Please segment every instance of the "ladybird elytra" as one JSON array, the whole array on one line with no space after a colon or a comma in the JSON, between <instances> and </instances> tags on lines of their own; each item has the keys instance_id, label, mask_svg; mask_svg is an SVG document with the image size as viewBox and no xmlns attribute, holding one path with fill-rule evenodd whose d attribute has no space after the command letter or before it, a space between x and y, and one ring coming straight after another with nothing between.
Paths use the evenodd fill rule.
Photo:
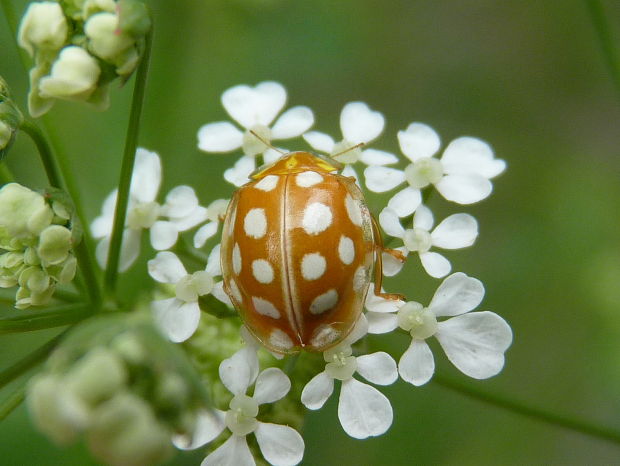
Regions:
<instances>
[{"instance_id":1,"label":"ladybird elytra","mask_svg":"<svg viewBox=\"0 0 620 466\"><path fill-rule=\"evenodd\" d=\"M349 334L362 311L376 255L380 255L372 218L360 190L353 179L336 173L336 165L307 152L294 152L285 155L272 164L252 175L253 179L235 192L228 207L224 221L221 248L221 260L224 288L248 329L269 350L279 353L289 353L301 350L323 351L337 344Z\"/></svg>"}]
</instances>

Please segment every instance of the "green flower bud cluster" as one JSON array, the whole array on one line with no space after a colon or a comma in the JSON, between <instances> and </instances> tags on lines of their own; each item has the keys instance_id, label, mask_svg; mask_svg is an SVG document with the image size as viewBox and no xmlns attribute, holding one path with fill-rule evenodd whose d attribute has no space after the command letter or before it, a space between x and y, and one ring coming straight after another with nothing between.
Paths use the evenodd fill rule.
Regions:
<instances>
[{"instance_id":1,"label":"green flower bud cluster","mask_svg":"<svg viewBox=\"0 0 620 466\"><path fill-rule=\"evenodd\" d=\"M0 77L0 161L2 160L14 141L16 132L22 122L23 118L21 113L11 99L8 86L2 77Z\"/></svg>"},{"instance_id":2,"label":"green flower bud cluster","mask_svg":"<svg viewBox=\"0 0 620 466\"><path fill-rule=\"evenodd\" d=\"M152 465L166 460L174 451L171 441L172 435L193 432L198 411L207 407L207 399L197 376L180 350L166 340L147 322L136 321L134 317L117 317L94 318L75 329L47 361L44 371L33 378L28 387L27 406L38 429L59 445L68 445L83 436L94 456L106 464L128 466Z\"/></svg>"},{"instance_id":3,"label":"green flower bud cluster","mask_svg":"<svg viewBox=\"0 0 620 466\"><path fill-rule=\"evenodd\" d=\"M43 305L49 302L57 285L70 283L75 275L78 263L71 249L79 239L79 229L72 220L71 210L65 204L49 195L49 199L38 193L16 183L9 183L0 188L0 287L7 288L18 286L15 306L20 309L35 306Z\"/></svg>"},{"instance_id":4,"label":"green flower bud cluster","mask_svg":"<svg viewBox=\"0 0 620 466\"><path fill-rule=\"evenodd\" d=\"M118 77L125 82L136 68L145 45L145 37L151 26L150 16L142 0L61 0L36 2L30 4L22 19L18 34L18 42L35 60L35 65L30 72L29 110L32 116L37 117L47 112L56 99L86 102L101 110L108 108L110 83Z\"/></svg>"}]
</instances>

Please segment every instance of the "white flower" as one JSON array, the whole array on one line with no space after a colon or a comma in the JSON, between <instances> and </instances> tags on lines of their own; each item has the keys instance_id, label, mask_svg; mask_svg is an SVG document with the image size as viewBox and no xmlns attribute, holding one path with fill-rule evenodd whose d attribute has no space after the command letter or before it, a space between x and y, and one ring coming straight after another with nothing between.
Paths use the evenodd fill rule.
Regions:
<instances>
[{"instance_id":1,"label":"white flower","mask_svg":"<svg viewBox=\"0 0 620 466\"><path fill-rule=\"evenodd\" d=\"M364 171L366 183L369 189L376 192L387 192L406 182L409 185L391 198L388 204L400 217L410 216L421 202L421 190L432 183L445 199L461 204L471 204L486 198L492 191L491 179L503 172L506 165L503 160L495 159L491 146L479 139L468 137L461 137L452 141L444 151L440 159L434 157L440 146L439 135L430 127L421 123L411 123L405 131L399 131L398 137L401 150L412 163L402 170L380 166L371 166Z\"/></svg>"},{"instance_id":2,"label":"white flower","mask_svg":"<svg viewBox=\"0 0 620 466\"><path fill-rule=\"evenodd\" d=\"M200 318L200 309L197 299L210 293L217 297L214 277L221 275L220 260L220 247L218 244L211 252L205 269L189 274L179 259L174 253L167 251L159 252L154 259L148 261L148 271L152 278L161 283L171 284L175 286L175 298L153 301L151 305L156 324L169 339L174 342L183 342L193 335L198 326Z\"/></svg>"},{"instance_id":3,"label":"white flower","mask_svg":"<svg viewBox=\"0 0 620 466\"><path fill-rule=\"evenodd\" d=\"M303 457L304 443L300 434L291 427L258 421L257 417L260 405L280 400L290 391L291 383L287 376L278 368L269 368L259 373L258 359L253 349L245 347L220 364L219 373L223 383L234 396L226 412L218 410L206 411L199 416L198 424L191 439L178 436L173 439L176 446L182 449L195 449L215 439L227 428L232 433L228 439L202 462L202 466L230 465L239 466L251 466L256 464L247 444L246 436L254 432L263 457L272 465L281 466L292 466L298 464ZM251 385L255 386L252 397L245 394Z\"/></svg>"},{"instance_id":4,"label":"white flower","mask_svg":"<svg viewBox=\"0 0 620 466\"><path fill-rule=\"evenodd\" d=\"M238 186L248 182L248 176L255 168L255 155L267 152L269 147L250 132L251 130L268 143L273 140L280 140L298 137L308 130L314 124L314 115L309 107L299 106L291 108L285 112L273 123L276 117L284 107L287 98L285 88L277 82L265 81L253 87L245 85L237 85L225 91L222 96L222 104L228 113L244 130L240 130L230 122L222 121L203 125L198 132L198 147L207 152L228 152L242 148L245 155L238 160L233 169L229 169L225 175L226 180ZM268 158L272 159L277 152L273 151ZM264 160L268 161L267 153Z\"/></svg>"},{"instance_id":5,"label":"white flower","mask_svg":"<svg viewBox=\"0 0 620 466\"><path fill-rule=\"evenodd\" d=\"M138 148L130 188L130 195L120 257L119 270L126 271L139 256L141 232L143 228L150 228L158 218L160 211L159 203L155 202L161 183L161 163L158 155L143 148ZM115 190L108 196L104 202L101 215L92 222L91 229L94 238L101 239L96 250L97 260L101 267L105 267L108 254L116 204L117 191Z\"/></svg>"},{"instance_id":6,"label":"white flower","mask_svg":"<svg viewBox=\"0 0 620 466\"><path fill-rule=\"evenodd\" d=\"M67 36L68 28L67 22L60 5L56 2L48 1L31 3L25 13L20 24L18 34L18 43L23 48L32 56L36 50L40 50L52 53L60 49L65 42Z\"/></svg>"},{"instance_id":7,"label":"white flower","mask_svg":"<svg viewBox=\"0 0 620 466\"><path fill-rule=\"evenodd\" d=\"M74 100L87 100L96 88L101 71L95 58L82 48L77 46L68 46L62 49L58 57L52 66L50 74L41 78L38 84L41 98L56 98Z\"/></svg>"},{"instance_id":8,"label":"white flower","mask_svg":"<svg viewBox=\"0 0 620 466\"><path fill-rule=\"evenodd\" d=\"M322 132L312 131L303 135L305 141L318 151L333 156L362 143L366 145L376 139L383 131L385 123L383 115L379 112L371 110L365 102L350 102L344 106L340 116L340 125L343 137L341 141L337 142L330 136ZM360 160L367 165L385 165L399 162L398 158L390 153L373 149L364 149L358 148L346 152L337 158L339 162L347 164L342 174L346 176L354 176L357 180L357 175L350 165Z\"/></svg>"},{"instance_id":9,"label":"white flower","mask_svg":"<svg viewBox=\"0 0 620 466\"><path fill-rule=\"evenodd\" d=\"M469 313L483 300L484 288L480 281L459 272L451 275L444 280L435 293L427 308L416 302L387 301L369 294L366 304L370 324L369 333L387 333L399 327L411 334L412 342L399 361L398 369L402 379L416 386L423 385L431 379L435 367L433 355L425 340L433 336L437 338L449 359L461 372L475 379L486 379L500 372L504 364L504 353L512 342L512 331L508 324L497 314L486 311ZM452 317L449 319L437 321L442 317Z\"/></svg>"},{"instance_id":10,"label":"white flower","mask_svg":"<svg viewBox=\"0 0 620 466\"><path fill-rule=\"evenodd\" d=\"M386 352L378 352L357 357L352 355L351 345L367 333L368 325L366 318L362 315L351 333L342 343L323 353L326 364L325 370L309 381L302 391L301 401L308 408L314 410L321 408L333 392L335 379L342 381L338 409L338 417L345 432L352 437L360 439L384 434L392 424L393 412L389 400L375 388L352 378L356 372L372 383L382 385L389 385L395 382L398 376L395 362Z\"/></svg>"},{"instance_id":11,"label":"white flower","mask_svg":"<svg viewBox=\"0 0 620 466\"><path fill-rule=\"evenodd\" d=\"M414 213L412 229L404 229L396 212L388 207L383 210L379 217L380 224L387 234L402 239L404 244L404 253L417 252L424 268L430 276L437 278L445 277L451 270L451 263L439 253L430 251L431 247L438 247L444 249L458 249L467 247L473 244L478 234L478 224L473 216L463 213L454 214L446 218L433 230L434 221L432 213L428 207L420 204Z\"/></svg>"},{"instance_id":12,"label":"white flower","mask_svg":"<svg viewBox=\"0 0 620 466\"><path fill-rule=\"evenodd\" d=\"M209 221L199 228L194 235L193 242L195 248L201 248L209 238L213 237L217 232L220 222L224 219L227 209L229 201L228 199L217 199L207 206L206 211L206 219Z\"/></svg>"}]
</instances>

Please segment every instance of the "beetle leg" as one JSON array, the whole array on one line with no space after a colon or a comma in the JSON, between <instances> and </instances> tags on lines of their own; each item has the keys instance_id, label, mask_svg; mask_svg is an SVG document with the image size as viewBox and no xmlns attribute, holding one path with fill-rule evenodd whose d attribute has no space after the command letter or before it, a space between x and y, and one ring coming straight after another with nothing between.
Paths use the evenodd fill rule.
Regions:
<instances>
[{"instance_id":1,"label":"beetle leg","mask_svg":"<svg viewBox=\"0 0 620 466\"><path fill-rule=\"evenodd\" d=\"M371 215L374 240L375 267L374 294L379 297L389 300L405 300L405 296L398 294L386 293L382 292L383 268L382 253L387 253L399 261L404 262L406 258L401 251L384 247L382 237L376 219Z\"/></svg>"}]
</instances>

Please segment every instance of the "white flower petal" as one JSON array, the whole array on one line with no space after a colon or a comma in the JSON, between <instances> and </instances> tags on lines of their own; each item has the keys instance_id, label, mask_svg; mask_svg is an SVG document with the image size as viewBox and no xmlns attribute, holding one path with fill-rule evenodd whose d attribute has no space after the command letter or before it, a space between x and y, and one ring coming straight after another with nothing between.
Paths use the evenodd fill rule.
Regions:
<instances>
[{"instance_id":1,"label":"white flower petal","mask_svg":"<svg viewBox=\"0 0 620 466\"><path fill-rule=\"evenodd\" d=\"M198 199L194 190L191 186L181 185L174 188L167 194L165 203L161 211L161 215L172 217L183 217L191 214L193 210L197 208L199 204Z\"/></svg>"},{"instance_id":2,"label":"white flower petal","mask_svg":"<svg viewBox=\"0 0 620 466\"><path fill-rule=\"evenodd\" d=\"M357 366L357 371L360 375L373 384L382 385L389 385L395 382L398 377L398 373L395 361L390 355L384 352L376 352L374 353L360 356L356 358Z\"/></svg>"},{"instance_id":3,"label":"white flower petal","mask_svg":"<svg viewBox=\"0 0 620 466\"><path fill-rule=\"evenodd\" d=\"M126 271L135 261L138 257L140 253L141 230L128 229L124 229L118 271L122 272ZM106 269L111 236L107 236L100 241L96 248L96 257L99 264L103 269Z\"/></svg>"},{"instance_id":4,"label":"white flower petal","mask_svg":"<svg viewBox=\"0 0 620 466\"><path fill-rule=\"evenodd\" d=\"M354 379L343 381L340 395L338 409L338 417L345 432L353 438L362 439L383 434L392 425L393 413L389 400L375 388Z\"/></svg>"},{"instance_id":5,"label":"white flower petal","mask_svg":"<svg viewBox=\"0 0 620 466\"><path fill-rule=\"evenodd\" d=\"M130 190L133 197L140 202L150 202L154 201L158 193L161 181L161 162L159 157L155 152L151 152L143 148L138 148L136 152L135 164L133 171Z\"/></svg>"},{"instance_id":6,"label":"white flower petal","mask_svg":"<svg viewBox=\"0 0 620 466\"><path fill-rule=\"evenodd\" d=\"M178 238L178 231L174 224L168 221L157 220L151 227L149 232L150 236L150 241L153 248L159 251L169 249L175 244Z\"/></svg>"},{"instance_id":7,"label":"white flower petal","mask_svg":"<svg viewBox=\"0 0 620 466\"><path fill-rule=\"evenodd\" d=\"M290 152L289 150L279 147L278 146L277 150L270 148L263 152L263 158L265 165L270 164L282 157Z\"/></svg>"},{"instance_id":8,"label":"white flower petal","mask_svg":"<svg viewBox=\"0 0 620 466\"><path fill-rule=\"evenodd\" d=\"M224 171L224 176L225 180L234 185L239 187L249 182L249 176L255 169L255 158L247 156L243 156L235 163L234 167L228 169Z\"/></svg>"},{"instance_id":9,"label":"white flower petal","mask_svg":"<svg viewBox=\"0 0 620 466\"><path fill-rule=\"evenodd\" d=\"M258 361L256 353L252 348L244 347L239 350L231 357L222 361L219 367L219 373L222 383L226 386L229 391L235 395L246 393L248 387L255 381L258 374Z\"/></svg>"},{"instance_id":10,"label":"white flower petal","mask_svg":"<svg viewBox=\"0 0 620 466\"><path fill-rule=\"evenodd\" d=\"M197 230L194 236L193 240L193 244L196 249L203 247L207 240L212 237L217 233L218 227L218 222L213 221L207 223Z\"/></svg>"},{"instance_id":11,"label":"white flower petal","mask_svg":"<svg viewBox=\"0 0 620 466\"><path fill-rule=\"evenodd\" d=\"M243 133L229 122L222 121L203 125L198 132L198 148L207 152L229 152L242 147Z\"/></svg>"},{"instance_id":12,"label":"white flower petal","mask_svg":"<svg viewBox=\"0 0 620 466\"><path fill-rule=\"evenodd\" d=\"M421 386L428 382L431 378L435 369L435 365L433 355L427 343L423 340L412 340L411 344L402 356L398 365L398 369L402 379L416 386Z\"/></svg>"},{"instance_id":13,"label":"white flower petal","mask_svg":"<svg viewBox=\"0 0 620 466\"><path fill-rule=\"evenodd\" d=\"M200 318L200 310L196 302L186 303L176 298L171 298L165 300L155 301L151 303L151 308L153 312L155 322L162 332L173 342L178 343L186 340L193 335L197 328Z\"/></svg>"},{"instance_id":14,"label":"white flower petal","mask_svg":"<svg viewBox=\"0 0 620 466\"><path fill-rule=\"evenodd\" d=\"M218 276L222 275L221 266L220 255L220 251L221 245L217 244L212 250L209 255L208 258L205 270L212 276Z\"/></svg>"},{"instance_id":15,"label":"white flower petal","mask_svg":"<svg viewBox=\"0 0 620 466\"><path fill-rule=\"evenodd\" d=\"M351 345L359 340L365 336L368 332L368 322L364 314L360 314L360 315L349 335L341 343Z\"/></svg>"},{"instance_id":16,"label":"white flower petal","mask_svg":"<svg viewBox=\"0 0 620 466\"><path fill-rule=\"evenodd\" d=\"M115 189L105 198L102 208L102 215L94 219L94 220L91 224L91 231L94 238L97 239L110 235L112 231L117 195L117 190Z\"/></svg>"},{"instance_id":17,"label":"white flower petal","mask_svg":"<svg viewBox=\"0 0 620 466\"><path fill-rule=\"evenodd\" d=\"M500 372L504 364L504 353L512 341L512 332L510 326L499 316L494 313L486 311L460 315L440 323L436 336L451 362L461 371L472 378L483 379L493 376Z\"/></svg>"},{"instance_id":18,"label":"white flower petal","mask_svg":"<svg viewBox=\"0 0 620 466\"><path fill-rule=\"evenodd\" d=\"M382 267L383 275L388 277L393 276L399 273L402 269L404 265L404 262L385 252L382 252ZM403 247L393 248L399 251L406 257L409 252Z\"/></svg>"},{"instance_id":19,"label":"white flower petal","mask_svg":"<svg viewBox=\"0 0 620 466\"><path fill-rule=\"evenodd\" d=\"M423 266L427 273L431 276L435 278L440 278L446 276L451 270L451 264L445 257L438 253L433 252L420 253L420 259Z\"/></svg>"},{"instance_id":20,"label":"white flower petal","mask_svg":"<svg viewBox=\"0 0 620 466\"><path fill-rule=\"evenodd\" d=\"M434 220L432 212L428 207L424 205L420 205L416 210L413 219L413 228L420 228L427 231L431 230L434 224Z\"/></svg>"},{"instance_id":21,"label":"white flower petal","mask_svg":"<svg viewBox=\"0 0 620 466\"><path fill-rule=\"evenodd\" d=\"M431 233L432 243L435 246L446 249L457 249L471 246L475 241L478 235L478 225L476 219L468 214L460 213L451 215L442 221Z\"/></svg>"},{"instance_id":22,"label":"white flower petal","mask_svg":"<svg viewBox=\"0 0 620 466\"><path fill-rule=\"evenodd\" d=\"M442 164L446 173L451 174L477 174L489 179L498 175L505 170L506 164L504 160L498 159L494 159L493 151L487 143L479 139L471 137L461 137L452 141L445 150L441 158Z\"/></svg>"},{"instance_id":23,"label":"white flower petal","mask_svg":"<svg viewBox=\"0 0 620 466\"><path fill-rule=\"evenodd\" d=\"M286 101L286 92L284 88L281 84L274 82L261 82L253 88L246 85L241 85L235 86L225 91L222 96L222 104L231 117L243 127L249 129L257 123L268 127L276 116L284 106Z\"/></svg>"},{"instance_id":24,"label":"white flower petal","mask_svg":"<svg viewBox=\"0 0 620 466\"><path fill-rule=\"evenodd\" d=\"M393 313L397 312L404 303L403 301L399 300L392 300L383 298L374 294L373 290L372 283L366 298L365 305L368 310L375 313Z\"/></svg>"},{"instance_id":25,"label":"white flower petal","mask_svg":"<svg viewBox=\"0 0 620 466\"><path fill-rule=\"evenodd\" d=\"M484 296L484 286L480 281L461 272L457 272L447 277L437 289L428 307L430 308L437 317L446 316L454 316L468 312L476 308L480 303Z\"/></svg>"},{"instance_id":26,"label":"white flower petal","mask_svg":"<svg viewBox=\"0 0 620 466\"><path fill-rule=\"evenodd\" d=\"M291 108L282 114L275 123L272 129L272 139L287 139L299 136L306 132L314 123L314 116L312 111L310 108L303 106L298 106Z\"/></svg>"},{"instance_id":27,"label":"white flower petal","mask_svg":"<svg viewBox=\"0 0 620 466\"><path fill-rule=\"evenodd\" d=\"M248 446L245 436L239 436L232 434L223 444L210 454L202 461L201 466L255 466L256 464Z\"/></svg>"},{"instance_id":28,"label":"white flower petal","mask_svg":"<svg viewBox=\"0 0 620 466\"><path fill-rule=\"evenodd\" d=\"M331 395L334 388L334 380L328 376L326 372L321 372L311 379L304 387L301 396L301 401L308 409L315 410L320 409Z\"/></svg>"},{"instance_id":29,"label":"white flower petal","mask_svg":"<svg viewBox=\"0 0 620 466\"><path fill-rule=\"evenodd\" d=\"M255 432L254 432L262 454L265 459L271 464L275 466L293 466L298 464L302 460L305 446L301 435L294 429L290 427L281 425L261 422Z\"/></svg>"},{"instance_id":30,"label":"white flower petal","mask_svg":"<svg viewBox=\"0 0 620 466\"><path fill-rule=\"evenodd\" d=\"M373 149L367 149L362 151L360 158L362 162L368 165L387 165L391 164L398 163L399 160L397 156L391 153L385 151Z\"/></svg>"},{"instance_id":31,"label":"white flower petal","mask_svg":"<svg viewBox=\"0 0 620 466\"><path fill-rule=\"evenodd\" d=\"M387 235L399 238L403 238L405 230L401 224L400 219L398 215L395 211L388 207L385 207L381 212L379 216L379 221L380 225Z\"/></svg>"},{"instance_id":32,"label":"white flower petal","mask_svg":"<svg viewBox=\"0 0 620 466\"><path fill-rule=\"evenodd\" d=\"M347 163L341 173L342 176L349 177L353 177L358 187L361 187L360 180L358 175L352 165L348 164Z\"/></svg>"},{"instance_id":33,"label":"white flower petal","mask_svg":"<svg viewBox=\"0 0 620 466\"><path fill-rule=\"evenodd\" d=\"M413 122L409 125L406 130L402 130L398 132L398 138L401 150L410 160L414 162L422 158L433 156L438 150L440 146L440 139L434 129L425 124Z\"/></svg>"},{"instance_id":34,"label":"white flower petal","mask_svg":"<svg viewBox=\"0 0 620 466\"><path fill-rule=\"evenodd\" d=\"M192 436L181 435L173 435L173 442L176 447L182 450L193 450L202 446L210 442L219 436L226 426L224 418L226 414L222 411L215 409L208 411L200 411L197 416L196 425Z\"/></svg>"},{"instance_id":35,"label":"white flower petal","mask_svg":"<svg viewBox=\"0 0 620 466\"><path fill-rule=\"evenodd\" d=\"M211 294L217 299L225 304L232 309L234 307L229 297L226 293L223 288L223 282L218 282L214 284Z\"/></svg>"},{"instance_id":36,"label":"white flower petal","mask_svg":"<svg viewBox=\"0 0 620 466\"><path fill-rule=\"evenodd\" d=\"M340 124L344 139L355 144L360 143L368 143L377 138L383 130L385 122L383 115L379 112L371 110L368 105L362 102L352 102L345 105L341 113L340 120Z\"/></svg>"},{"instance_id":37,"label":"white flower petal","mask_svg":"<svg viewBox=\"0 0 620 466\"><path fill-rule=\"evenodd\" d=\"M259 404L272 403L283 398L289 391L291 387L291 383L288 377L280 368L270 367L259 374L256 381L253 399Z\"/></svg>"},{"instance_id":38,"label":"white flower petal","mask_svg":"<svg viewBox=\"0 0 620 466\"><path fill-rule=\"evenodd\" d=\"M388 314L372 312L367 312L366 316L368 321L369 325L368 333L373 334L383 334L388 333L394 330L398 327L398 319L396 315L392 314Z\"/></svg>"},{"instance_id":39,"label":"white flower petal","mask_svg":"<svg viewBox=\"0 0 620 466\"><path fill-rule=\"evenodd\" d=\"M368 189L374 192L385 192L393 189L405 181L405 176L403 170L380 166L369 166L364 171L365 182Z\"/></svg>"},{"instance_id":40,"label":"white flower petal","mask_svg":"<svg viewBox=\"0 0 620 466\"><path fill-rule=\"evenodd\" d=\"M412 187L406 187L391 198L388 203L388 207L394 210L399 217L406 217L412 214L420 205L422 201L422 198L420 190Z\"/></svg>"},{"instance_id":41,"label":"white flower petal","mask_svg":"<svg viewBox=\"0 0 620 466\"><path fill-rule=\"evenodd\" d=\"M335 143L332 137L324 133L316 131L312 131L304 134L303 137L306 142L313 148L318 151L323 152L329 154L334 150Z\"/></svg>"},{"instance_id":42,"label":"white flower petal","mask_svg":"<svg viewBox=\"0 0 620 466\"><path fill-rule=\"evenodd\" d=\"M473 174L467 175L446 175L435 185L437 189L445 199L461 204L471 204L483 200L491 194L492 190L492 185L489 180L479 175Z\"/></svg>"},{"instance_id":43,"label":"white flower petal","mask_svg":"<svg viewBox=\"0 0 620 466\"><path fill-rule=\"evenodd\" d=\"M183 217L175 217L173 216L169 217L169 221L174 225L176 229L180 232L186 231L205 221L208 217L208 212L207 208L200 206L196 206L189 214Z\"/></svg>"},{"instance_id":44,"label":"white flower petal","mask_svg":"<svg viewBox=\"0 0 620 466\"><path fill-rule=\"evenodd\" d=\"M157 281L161 283L165 283L174 284L180 281L188 273L179 258L172 252L168 251L158 252L154 259L148 260L148 271L150 276Z\"/></svg>"}]
</instances>

